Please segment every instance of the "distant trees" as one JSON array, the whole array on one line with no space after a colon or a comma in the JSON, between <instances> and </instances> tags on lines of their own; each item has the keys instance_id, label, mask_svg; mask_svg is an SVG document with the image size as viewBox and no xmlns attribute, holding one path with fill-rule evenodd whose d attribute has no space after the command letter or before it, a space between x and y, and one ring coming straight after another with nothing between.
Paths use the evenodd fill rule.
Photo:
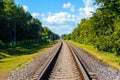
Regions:
<instances>
[{"instance_id":1,"label":"distant trees","mask_svg":"<svg viewBox=\"0 0 120 80\"><path fill-rule=\"evenodd\" d=\"M71 38L71 34L65 34L60 37L63 39L65 39L70 40Z\"/></svg>"},{"instance_id":2,"label":"distant trees","mask_svg":"<svg viewBox=\"0 0 120 80\"><path fill-rule=\"evenodd\" d=\"M47 27L48 31L43 27L42 28L42 23L37 19L32 17L30 13L25 11L24 11L23 7L19 5L18 7L14 2L14 0L2 0L4 1L0 1L0 42L3 46L2 42L4 43L8 43L13 42L14 38L15 38L15 36L17 41L26 40L38 40L38 42L47 41L49 40L47 39L54 40L55 40L59 38L59 36L51 31L50 31ZM49 38L44 38L43 39L44 33L46 37L47 37Z\"/></svg>"},{"instance_id":3,"label":"distant trees","mask_svg":"<svg viewBox=\"0 0 120 80\"><path fill-rule=\"evenodd\" d=\"M45 27L43 27L42 38L44 41L51 41L59 39L59 35L56 34L52 32L49 28Z\"/></svg>"},{"instance_id":4,"label":"distant trees","mask_svg":"<svg viewBox=\"0 0 120 80\"><path fill-rule=\"evenodd\" d=\"M102 7L98 8L96 12L92 14L94 15L88 19L82 19L80 24L75 28L71 34L71 40L76 41L80 43L87 44L91 44L95 46L98 50L103 51L109 52L113 52L117 54L120 54L120 0L96 0L96 4L100 4L101 6Z\"/></svg>"}]
</instances>

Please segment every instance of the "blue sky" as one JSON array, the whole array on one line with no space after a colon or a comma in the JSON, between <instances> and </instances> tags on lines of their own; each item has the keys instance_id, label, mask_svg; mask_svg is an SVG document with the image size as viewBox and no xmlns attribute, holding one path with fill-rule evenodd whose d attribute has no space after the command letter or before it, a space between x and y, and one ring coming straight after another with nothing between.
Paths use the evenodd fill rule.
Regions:
<instances>
[{"instance_id":1,"label":"blue sky","mask_svg":"<svg viewBox=\"0 0 120 80\"><path fill-rule=\"evenodd\" d=\"M72 31L77 25L81 20L83 18L90 18L88 17L92 16L91 11L94 12L96 11L97 6L91 4L95 3L94 2L94 0L15 0L15 3L18 5L20 5L24 7L24 10L30 12L31 14L34 18L38 18L42 23L42 26L46 26L51 30L57 34L61 35L64 34L68 34L72 32Z\"/></svg>"}]
</instances>

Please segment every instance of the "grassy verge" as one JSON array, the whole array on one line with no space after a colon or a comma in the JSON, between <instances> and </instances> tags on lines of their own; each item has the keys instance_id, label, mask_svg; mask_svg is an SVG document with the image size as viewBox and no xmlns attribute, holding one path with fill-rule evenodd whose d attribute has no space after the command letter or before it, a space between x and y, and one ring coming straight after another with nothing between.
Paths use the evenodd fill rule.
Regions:
<instances>
[{"instance_id":1,"label":"grassy verge","mask_svg":"<svg viewBox=\"0 0 120 80\"><path fill-rule=\"evenodd\" d=\"M14 53L18 51L19 53L20 54L21 51L21 55L13 55L9 55L7 50L6 52L7 52L6 54L5 51L3 52L4 51L0 52L1 55L7 56L7 57L0 59L0 80L2 80L7 76L9 72L17 68L18 67L23 68L21 67L25 67L23 66L30 63L28 62L35 57L37 55L43 52L53 45L54 44L57 42L52 42L48 44L43 44L45 45L41 46L31 49L23 49L25 48L18 47L14 49L9 49L10 54L13 52Z\"/></svg>"},{"instance_id":2,"label":"grassy verge","mask_svg":"<svg viewBox=\"0 0 120 80\"><path fill-rule=\"evenodd\" d=\"M119 70L120 70L120 56L116 56L115 53L103 52L98 51L94 46L82 44L78 43L79 42L67 41L77 46L78 47L82 48L87 51L87 52L91 54L98 59L102 61L110 66Z\"/></svg>"}]
</instances>

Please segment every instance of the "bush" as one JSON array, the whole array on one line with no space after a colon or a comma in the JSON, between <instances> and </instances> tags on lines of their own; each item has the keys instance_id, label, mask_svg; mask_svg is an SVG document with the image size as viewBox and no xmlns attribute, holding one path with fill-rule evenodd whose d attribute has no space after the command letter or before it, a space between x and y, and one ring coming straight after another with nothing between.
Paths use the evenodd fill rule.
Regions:
<instances>
[{"instance_id":1,"label":"bush","mask_svg":"<svg viewBox=\"0 0 120 80\"><path fill-rule=\"evenodd\" d=\"M113 49L116 54L117 52L117 55L120 55L120 18L119 18L115 20L114 26L114 30L113 37L115 44L114 45L114 49Z\"/></svg>"},{"instance_id":2,"label":"bush","mask_svg":"<svg viewBox=\"0 0 120 80\"><path fill-rule=\"evenodd\" d=\"M6 48L5 47L4 41L3 43L0 39L0 49Z\"/></svg>"},{"instance_id":3,"label":"bush","mask_svg":"<svg viewBox=\"0 0 120 80\"><path fill-rule=\"evenodd\" d=\"M120 55L120 39L118 39L115 43L115 52L118 54L116 55Z\"/></svg>"},{"instance_id":4,"label":"bush","mask_svg":"<svg viewBox=\"0 0 120 80\"><path fill-rule=\"evenodd\" d=\"M31 40L27 40L17 41L16 47L17 46L28 48L32 48L36 46L40 46L40 41L39 43L37 39L31 39L33 40L29 39Z\"/></svg>"}]
</instances>

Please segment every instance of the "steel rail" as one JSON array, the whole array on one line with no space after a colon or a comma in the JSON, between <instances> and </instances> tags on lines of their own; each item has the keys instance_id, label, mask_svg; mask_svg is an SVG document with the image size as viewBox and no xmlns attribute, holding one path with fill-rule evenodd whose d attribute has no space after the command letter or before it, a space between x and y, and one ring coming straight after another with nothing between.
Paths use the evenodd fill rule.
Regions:
<instances>
[{"instance_id":1,"label":"steel rail","mask_svg":"<svg viewBox=\"0 0 120 80\"><path fill-rule=\"evenodd\" d=\"M52 57L47 65L42 72L38 77L37 80L44 80L44 79L48 72L50 68L50 67L55 60L58 56L59 52L60 51L62 46L62 41L60 45L60 46L56 54Z\"/></svg>"},{"instance_id":2,"label":"steel rail","mask_svg":"<svg viewBox=\"0 0 120 80\"><path fill-rule=\"evenodd\" d=\"M71 52L76 64L76 66L77 66L79 71L81 72L84 79L85 80L91 80L90 76L89 76L84 67L81 63L81 62L77 56L79 56L77 54L70 45L71 44L68 44L66 43ZM37 79L38 80L44 80L46 76L49 72L49 69L52 67L50 67L56 60L59 55L59 53L61 49L63 43L61 40L61 44L60 47L57 52L51 59L47 65Z\"/></svg>"},{"instance_id":3,"label":"steel rail","mask_svg":"<svg viewBox=\"0 0 120 80\"><path fill-rule=\"evenodd\" d=\"M84 79L85 80L91 80L91 79L86 70L79 59L77 54L70 45L69 43L68 46L73 56L75 61L78 68L82 73L82 75Z\"/></svg>"}]
</instances>

